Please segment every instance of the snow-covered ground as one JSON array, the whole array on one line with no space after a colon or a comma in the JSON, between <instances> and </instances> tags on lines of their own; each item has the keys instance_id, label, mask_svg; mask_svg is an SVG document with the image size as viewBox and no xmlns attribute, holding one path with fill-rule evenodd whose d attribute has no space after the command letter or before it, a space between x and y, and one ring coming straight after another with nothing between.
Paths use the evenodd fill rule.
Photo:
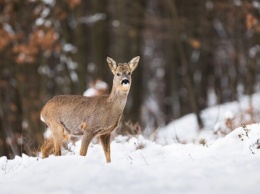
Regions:
<instances>
[{"instance_id":1,"label":"snow-covered ground","mask_svg":"<svg viewBox=\"0 0 260 194\"><path fill-rule=\"evenodd\" d=\"M125 193L197 193L216 193L229 194L250 193L254 194L260 193L260 124L257 123L237 128L226 135L222 133L229 126L228 119L234 125L238 122L233 119L234 115L248 110L248 98L243 98L240 103L231 103L210 108L202 112L202 116L207 128L198 134L197 127L193 113L173 122L158 132L156 142L148 140L141 136L117 136L111 144L111 151L112 163L107 164L100 144L90 144L87 157L79 156L80 142L77 142L73 152L60 157L52 156L46 159L25 156L17 157L13 160L8 160L4 157L0 158L0 194L33 193L63 194L78 193ZM256 94L253 98L253 104L256 108L255 116L260 103L260 96Z\"/></svg>"}]
</instances>

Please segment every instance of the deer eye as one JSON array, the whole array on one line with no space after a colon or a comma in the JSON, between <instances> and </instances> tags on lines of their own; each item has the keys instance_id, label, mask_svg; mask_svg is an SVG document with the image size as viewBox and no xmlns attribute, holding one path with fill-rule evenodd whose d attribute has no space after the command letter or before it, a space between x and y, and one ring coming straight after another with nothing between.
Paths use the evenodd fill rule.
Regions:
<instances>
[{"instance_id":1,"label":"deer eye","mask_svg":"<svg viewBox=\"0 0 260 194\"><path fill-rule=\"evenodd\" d=\"M128 71L128 75L131 75L130 71L129 73Z\"/></svg>"},{"instance_id":2,"label":"deer eye","mask_svg":"<svg viewBox=\"0 0 260 194\"><path fill-rule=\"evenodd\" d=\"M120 76L120 74L118 73L115 75Z\"/></svg>"}]
</instances>

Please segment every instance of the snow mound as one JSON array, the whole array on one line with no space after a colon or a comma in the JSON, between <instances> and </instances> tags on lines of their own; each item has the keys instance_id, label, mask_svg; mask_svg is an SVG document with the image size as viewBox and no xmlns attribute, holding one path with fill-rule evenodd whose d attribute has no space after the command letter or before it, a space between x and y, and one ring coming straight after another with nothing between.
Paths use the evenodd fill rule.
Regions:
<instances>
[{"instance_id":1,"label":"snow mound","mask_svg":"<svg viewBox=\"0 0 260 194\"><path fill-rule=\"evenodd\" d=\"M175 143L200 143L201 140L205 141L207 145L211 145L219 138L224 136L240 126L244 123L251 124L259 121L260 115L260 93L255 93L251 98L247 96L241 97L240 101L236 101L229 103L213 106L206 109L201 112L201 116L204 124L204 130L199 130L195 114L189 114L179 119L173 121L168 125L159 129L157 135L156 142L160 144L165 145Z\"/></svg>"},{"instance_id":2,"label":"snow mound","mask_svg":"<svg viewBox=\"0 0 260 194\"><path fill-rule=\"evenodd\" d=\"M198 132L197 127L197 122L195 114L189 114L171 123L165 127L158 130L157 139L156 138L157 143L164 145L170 144L178 142L178 141L183 143L192 142L195 137L196 137Z\"/></svg>"},{"instance_id":3,"label":"snow mound","mask_svg":"<svg viewBox=\"0 0 260 194\"><path fill-rule=\"evenodd\" d=\"M254 124L246 126L240 127L236 129L227 135L223 138L216 140L216 142L209 148L216 150L223 150L228 151L230 155L245 153L250 153L254 154L259 151L260 147L260 124L258 123L259 124Z\"/></svg>"},{"instance_id":4,"label":"snow mound","mask_svg":"<svg viewBox=\"0 0 260 194\"><path fill-rule=\"evenodd\" d=\"M154 142L147 140L142 135L133 137L125 136L117 136L111 144L111 151L112 163L106 164L101 145L97 144L91 144L89 148L87 157L83 157L79 156L79 150L80 142L77 143L74 152L60 157L51 156L46 159L25 156L17 157L12 160L7 160L5 156L0 158L0 189L1 193L17 194L40 193L40 194L51 193L59 194L86 193L122 193L126 194L131 193L206 193L226 193L230 194L255 193L260 193L259 183L260 157L259 147L260 131L260 124L255 124L238 128L223 138L216 141L210 146L205 146L193 144L181 144L177 143L163 146Z\"/></svg>"}]
</instances>

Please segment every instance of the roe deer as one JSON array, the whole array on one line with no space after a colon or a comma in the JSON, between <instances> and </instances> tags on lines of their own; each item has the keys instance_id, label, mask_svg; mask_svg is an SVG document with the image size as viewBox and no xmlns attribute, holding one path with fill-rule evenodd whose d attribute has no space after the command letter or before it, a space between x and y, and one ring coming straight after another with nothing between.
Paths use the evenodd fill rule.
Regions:
<instances>
[{"instance_id":1,"label":"roe deer","mask_svg":"<svg viewBox=\"0 0 260 194\"><path fill-rule=\"evenodd\" d=\"M52 133L52 137L43 144L41 148L42 156L44 158L49 156L54 147L54 154L57 156L61 155L61 144L65 137L67 139L71 136L83 135L81 147L80 151L80 155L85 156L89 145L94 136L99 136L105 155L107 162L111 162L110 153L110 134L118 125L122 115L127 99L131 83L131 74L138 65L140 57L138 55L128 63L121 63L117 64L112 58L107 57L107 62L114 76L113 81L113 86L110 94L101 96L92 97L88 97L77 95L64 95L56 96L52 99L48 101L41 111L41 120L47 124Z\"/></svg>"}]
</instances>

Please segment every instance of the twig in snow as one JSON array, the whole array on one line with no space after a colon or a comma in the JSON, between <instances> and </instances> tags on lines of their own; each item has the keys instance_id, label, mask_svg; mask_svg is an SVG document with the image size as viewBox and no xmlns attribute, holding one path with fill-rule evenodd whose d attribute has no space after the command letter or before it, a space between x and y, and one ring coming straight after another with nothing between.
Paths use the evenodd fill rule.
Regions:
<instances>
[{"instance_id":1,"label":"twig in snow","mask_svg":"<svg viewBox=\"0 0 260 194\"><path fill-rule=\"evenodd\" d=\"M149 165L147 161L141 152L140 150L140 153L142 157L147 165L148 167Z\"/></svg>"}]
</instances>

